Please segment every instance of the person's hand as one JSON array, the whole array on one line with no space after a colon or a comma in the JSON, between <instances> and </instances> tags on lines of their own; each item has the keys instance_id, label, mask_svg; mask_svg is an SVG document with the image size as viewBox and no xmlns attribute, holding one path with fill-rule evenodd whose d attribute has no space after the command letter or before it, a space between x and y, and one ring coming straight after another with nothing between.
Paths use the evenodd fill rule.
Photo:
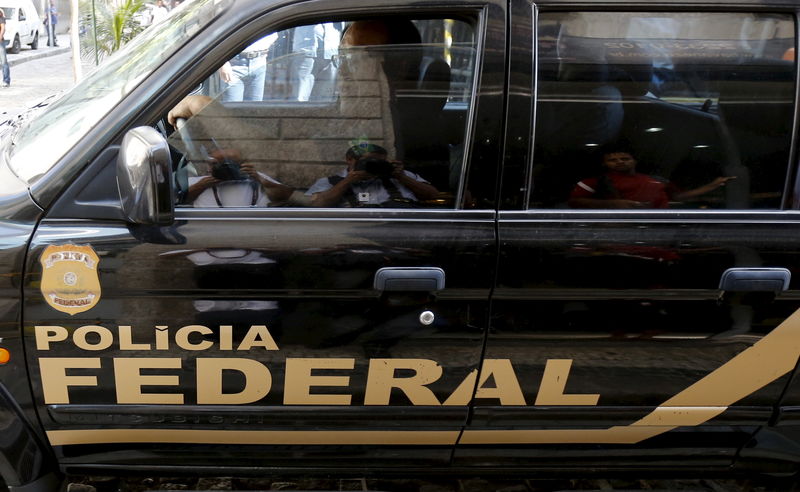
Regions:
<instances>
[{"instance_id":1,"label":"person's hand","mask_svg":"<svg viewBox=\"0 0 800 492\"><path fill-rule=\"evenodd\" d=\"M207 105L213 100L213 99L208 96L202 95L190 95L181 100L167 115L168 122L174 127L176 127L176 120L180 118L188 119L197 114Z\"/></svg>"},{"instance_id":2,"label":"person's hand","mask_svg":"<svg viewBox=\"0 0 800 492\"><path fill-rule=\"evenodd\" d=\"M270 182L260 174L258 172L255 167L254 163L240 163L240 170L254 180L262 185L266 185Z\"/></svg>"},{"instance_id":3,"label":"person's hand","mask_svg":"<svg viewBox=\"0 0 800 492\"><path fill-rule=\"evenodd\" d=\"M399 161L390 161L393 166L392 177L399 180L405 175L404 170L404 166L403 162Z\"/></svg>"},{"instance_id":4,"label":"person's hand","mask_svg":"<svg viewBox=\"0 0 800 492\"><path fill-rule=\"evenodd\" d=\"M240 164L240 170L260 185L266 194L271 204L279 204L286 203L291 197L294 191L294 188L272 181L262 174L257 171L254 163L245 162Z\"/></svg>"},{"instance_id":5,"label":"person's hand","mask_svg":"<svg viewBox=\"0 0 800 492\"><path fill-rule=\"evenodd\" d=\"M215 185L220 182L220 180L211 176L206 176L189 186L186 195L186 201L189 203L193 203L198 197L201 194L207 189Z\"/></svg>"},{"instance_id":6,"label":"person's hand","mask_svg":"<svg viewBox=\"0 0 800 492\"><path fill-rule=\"evenodd\" d=\"M212 176L205 176L190 186L186 193L190 196L194 196L195 197L201 193L205 190L221 182L222 181Z\"/></svg>"},{"instance_id":7,"label":"person's hand","mask_svg":"<svg viewBox=\"0 0 800 492\"><path fill-rule=\"evenodd\" d=\"M222 67L217 71L222 81L226 83L230 83L234 79L234 75L231 64L229 62L225 62Z\"/></svg>"},{"instance_id":8,"label":"person's hand","mask_svg":"<svg viewBox=\"0 0 800 492\"><path fill-rule=\"evenodd\" d=\"M345 179L349 182L357 182L362 181L369 180L374 178L374 176L366 171L362 170L354 170L350 171Z\"/></svg>"},{"instance_id":9,"label":"person's hand","mask_svg":"<svg viewBox=\"0 0 800 492\"><path fill-rule=\"evenodd\" d=\"M723 177L718 177L713 180L710 184L713 190L714 189L725 186L727 182L737 179L737 176L721 176Z\"/></svg>"}]
</instances>

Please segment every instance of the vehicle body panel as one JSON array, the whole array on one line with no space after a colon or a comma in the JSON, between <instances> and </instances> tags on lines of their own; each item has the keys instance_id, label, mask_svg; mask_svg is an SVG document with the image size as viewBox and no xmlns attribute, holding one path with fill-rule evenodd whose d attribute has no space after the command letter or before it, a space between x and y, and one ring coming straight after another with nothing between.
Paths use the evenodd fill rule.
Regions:
<instances>
[{"instance_id":1,"label":"vehicle body panel","mask_svg":"<svg viewBox=\"0 0 800 492\"><path fill-rule=\"evenodd\" d=\"M800 462L796 416L800 395L795 368L799 354L797 277L782 291L731 292L720 286L726 269L779 268L798 273L795 140L785 149L785 183L772 210L732 206L725 210L580 210L543 206L536 196L537 120L542 109L571 95L545 93L540 85L545 66L537 57L537 22L543 14L567 12L759 12L795 19L796 2L719 2L551 1L421 2L384 0L377 3L317 1L220 4L213 19L134 85L31 189L10 175L0 233L7 272L0 344L15 354L27 353L27 366L15 359L0 370L0 415L21 437L0 452L10 462L34 445L39 465L20 475L19 484L33 480L53 467L45 441L52 447L61 471L123 473L127 471L251 474L267 469L302 473L399 472L409 469L439 472L502 473L676 470L794 472ZM115 166L123 134L140 125L155 125L181 99L264 33L320 21L384 15L475 19L480 63L475 75L474 107L449 121L469 120L463 183L455 209L370 210L275 208L239 210L179 208L170 226L127 223L120 208ZM446 273L444 290L393 292L376 289L375 272L386 267L440 269ZM48 291L56 279L73 282L72 269L47 270L63 260L89 269L90 295L76 300ZM779 104L795 126L795 96ZM718 116L696 113L692 121L721 121Z\"/></svg>"}]
</instances>

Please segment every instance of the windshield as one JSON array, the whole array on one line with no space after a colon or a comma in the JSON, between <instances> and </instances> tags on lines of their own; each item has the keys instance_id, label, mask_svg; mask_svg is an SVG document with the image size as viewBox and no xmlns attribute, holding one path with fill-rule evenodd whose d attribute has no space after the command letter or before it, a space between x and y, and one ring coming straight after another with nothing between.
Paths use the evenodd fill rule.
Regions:
<instances>
[{"instance_id":1,"label":"windshield","mask_svg":"<svg viewBox=\"0 0 800 492\"><path fill-rule=\"evenodd\" d=\"M49 106L43 113L29 120L18 131L9 155L10 166L15 174L29 184L33 184L51 168L71 148L146 77L170 56L173 51L165 48L171 46L180 46L213 19L230 4L230 0L195 0L185 2L168 17L145 30L121 50L110 57L99 67Z\"/></svg>"}]
</instances>

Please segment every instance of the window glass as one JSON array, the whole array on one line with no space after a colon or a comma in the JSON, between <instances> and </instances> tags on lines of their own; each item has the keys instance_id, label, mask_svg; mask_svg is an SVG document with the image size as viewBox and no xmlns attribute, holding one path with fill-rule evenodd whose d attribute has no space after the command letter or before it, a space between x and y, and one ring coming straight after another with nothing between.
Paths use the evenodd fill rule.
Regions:
<instances>
[{"instance_id":1,"label":"window glass","mask_svg":"<svg viewBox=\"0 0 800 492\"><path fill-rule=\"evenodd\" d=\"M276 206L321 207L453 208L463 167L467 115L472 102L476 54L474 23L462 20L389 18L371 20L324 22L294 27L262 36L226 62L203 84L200 95L191 96L181 104L195 105L185 126L172 135L169 142L186 156L175 173L182 207L253 207Z\"/></svg>"},{"instance_id":2,"label":"window glass","mask_svg":"<svg viewBox=\"0 0 800 492\"><path fill-rule=\"evenodd\" d=\"M194 0L183 4L157 29L145 30L124 47L105 60L103 64L80 81L71 89L46 104L41 104L27 113L12 139L12 146L2 150L10 155L0 155L0 159L9 159L9 165L16 175L31 185L43 177L74 144L79 141L110 111L115 107L143 80L173 53L164 46L183 45L232 4L231 0Z\"/></svg>"},{"instance_id":3,"label":"window glass","mask_svg":"<svg viewBox=\"0 0 800 492\"><path fill-rule=\"evenodd\" d=\"M775 14L718 13L576 13L541 13L538 28L538 95L530 207L535 208L601 208L780 209L788 162L794 100L794 24L791 16Z\"/></svg>"}]
</instances>

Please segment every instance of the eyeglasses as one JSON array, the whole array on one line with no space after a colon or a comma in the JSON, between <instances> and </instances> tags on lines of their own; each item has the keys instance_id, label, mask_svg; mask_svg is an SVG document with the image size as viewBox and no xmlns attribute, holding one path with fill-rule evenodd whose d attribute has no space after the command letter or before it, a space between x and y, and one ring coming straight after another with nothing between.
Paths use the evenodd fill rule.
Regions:
<instances>
[{"instance_id":1,"label":"eyeglasses","mask_svg":"<svg viewBox=\"0 0 800 492\"><path fill-rule=\"evenodd\" d=\"M337 68L356 59L367 55L372 56L379 54L385 55L398 53L398 48L401 52L404 45L370 45L368 46L357 46L340 48L338 53L333 55L331 59L332 64Z\"/></svg>"},{"instance_id":2,"label":"eyeglasses","mask_svg":"<svg viewBox=\"0 0 800 492\"><path fill-rule=\"evenodd\" d=\"M332 55L331 62L335 68L339 68L343 65L352 62L353 60L365 55L371 53L371 50L360 48L352 48L340 49L339 53Z\"/></svg>"}]
</instances>

